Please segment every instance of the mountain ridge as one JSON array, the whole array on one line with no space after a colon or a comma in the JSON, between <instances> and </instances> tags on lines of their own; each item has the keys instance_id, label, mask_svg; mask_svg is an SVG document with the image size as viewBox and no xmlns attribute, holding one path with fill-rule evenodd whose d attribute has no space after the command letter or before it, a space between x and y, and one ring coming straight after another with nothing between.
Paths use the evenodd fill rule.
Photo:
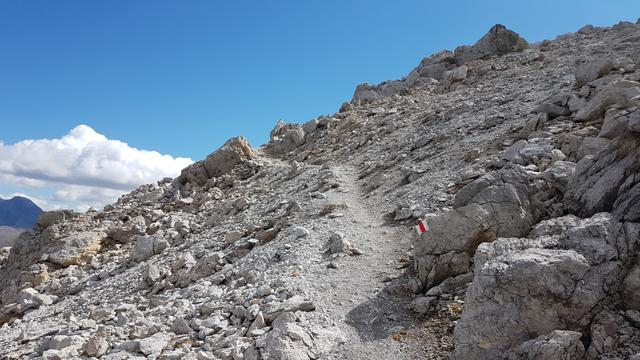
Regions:
<instances>
[{"instance_id":1,"label":"mountain ridge","mask_svg":"<svg viewBox=\"0 0 640 360\"><path fill-rule=\"evenodd\" d=\"M10 199L0 199L0 226L6 226L24 229L30 229L36 222L38 217L42 211L33 201L25 197L20 196L16 196Z\"/></svg>"}]
</instances>

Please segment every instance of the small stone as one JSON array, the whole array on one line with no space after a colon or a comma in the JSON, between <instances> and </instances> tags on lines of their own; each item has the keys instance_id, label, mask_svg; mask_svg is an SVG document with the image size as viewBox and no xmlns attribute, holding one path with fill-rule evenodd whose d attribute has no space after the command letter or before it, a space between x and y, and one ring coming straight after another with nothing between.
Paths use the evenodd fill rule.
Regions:
<instances>
[{"instance_id":1,"label":"small stone","mask_svg":"<svg viewBox=\"0 0 640 360\"><path fill-rule=\"evenodd\" d=\"M340 232L331 231L329 239L329 244L328 248L330 253L334 254L337 253L343 253L351 249L352 245L348 241L344 239L344 234Z\"/></svg>"},{"instance_id":2,"label":"small stone","mask_svg":"<svg viewBox=\"0 0 640 360\"><path fill-rule=\"evenodd\" d=\"M109 345L107 341L104 337L100 336L93 336L88 339L84 346L85 353L89 356L93 356L98 357L105 355L109 349Z\"/></svg>"},{"instance_id":3,"label":"small stone","mask_svg":"<svg viewBox=\"0 0 640 360\"><path fill-rule=\"evenodd\" d=\"M411 306L414 311L421 314L425 314L429 312L433 307L438 299L435 297L428 296L426 297L418 297L412 302Z\"/></svg>"}]
</instances>

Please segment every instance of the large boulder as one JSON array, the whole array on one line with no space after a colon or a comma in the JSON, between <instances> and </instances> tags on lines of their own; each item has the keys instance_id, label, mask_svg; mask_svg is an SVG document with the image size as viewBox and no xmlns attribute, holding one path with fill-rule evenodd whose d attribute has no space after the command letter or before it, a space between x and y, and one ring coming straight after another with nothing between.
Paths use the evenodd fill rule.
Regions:
<instances>
[{"instance_id":1,"label":"large boulder","mask_svg":"<svg viewBox=\"0 0 640 360\"><path fill-rule=\"evenodd\" d=\"M305 132L302 126L297 124L287 124L279 120L275 127L270 134L270 141L265 148L268 153L275 154L285 154L304 144L305 140Z\"/></svg>"},{"instance_id":2,"label":"large boulder","mask_svg":"<svg viewBox=\"0 0 640 360\"><path fill-rule=\"evenodd\" d=\"M96 232L82 232L65 237L57 241L53 246L47 257L49 261L65 267L71 265L79 265L85 263L94 255L99 252L102 246L102 241L105 237L104 233Z\"/></svg>"},{"instance_id":3,"label":"large boulder","mask_svg":"<svg viewBox=\"0 0 640 360\"><path fill-rule=\"evenodd\" d=\"M586 122L595 121L603 117L606 110L612 107L627 108L640 104L640 83L634 81L624 80L617 80L607 86L600 91L583 107L576 113L574 120L578 122Z\"/></svg>"},{"instance_id":4,"label":"large boulder","mask_svg":"<svg viewBox=\"0 0 640 360\"><path fill-rule=\"evenodd\" d=\"M497 24L490 29L488 33L484 35L481 39L472 46L461 46L455 49L454 57L457 62L462 63L485 58L496 55L503 55L512 52L521 51L529 47L526 40L513 31L508 29L504 25Z\"/></svg>"},{"instance_id":5,"label":"large boulder","mask_svg":"<svg viewBox=\"0 0 640 360\"><path fill-rule=\"evenodd\" d=\"M640 111L635 108L633 112L623 112L621 122L628 125L623 135L611 140L607 148L593 155L586 156L577 163L575 172L568 184L565 199L566 204L569 209L580 216L587 217L601 211L610 211L620 219L625 221L636 222L640 221L640 133L627 124L633 123L633 119L640 115Z\"/></svg>"},{"instance_id":6,"label":"large boulder","mask_svg":"<svg viewBox=\"0 0 640 360\"><path fill-rule=\"evenodd\" d=\"M546 335L543 335L535 339L527 341L518 346L507 353L506 359L511 360L526 360L530 359L551 360L574 360L583 359L585 354L585 349L581 340L582 334L578 332L556 330Z\"/></svg>"},{"instance_id":7,"label":"large boulder","mask_svg":"<svg viewBox=\"0 0 640 360\"><path fill-rule=\"evenodd\" d=\"M256 152L252 148L246 139L242 137L237 137L229 140L222 146L208 156L205 160L197 162L185 168L177 179L178 183L183 184L187 182L202 186L206 184L209 179L221 176L229 172L237 166L257 156Z\"/></svg>"},{"instance_id":8,"label":"large boulder","mask_svg":"<svg viewBox=\"0 0 640 360\"><path fill-rule=\"evenodd\" d=\"M639 235L637 224L619 223L611 214L603 213L588 219L581 219L571 216L546 221L536 226L528 239L503 239L481 245L476 255L476 270L473 282L467 294L464 312L455 330L456 359L497 359L507 350L555 330L586 332L591 321L610 296L618 293L627 262L635 254Z\"/></svg>"},{"instance_id":9,"label":"large boulder","mask_svg":"<svg viewBox=\"0 0 640 360\"><path fill-rule=\"evenodd\" d=\"M367 83L359 84L356 89L352 98L351 103L358 105L370 103L378 99L401 93L401 92L409 87L409 84L403 80L393 80L391 81L386 81L377 85L371 85Z\"/></svg>"},{"instance_id":10,"label":"large boulder","mask_svg":"<svg viewBox=\"0 0 640 360\"><path fill-rule=\"evenodd\" d=\"M459 190L454 199L454 209L427 219L428 231L424 234L417 236L414 242L414 260L419 279L427 289L433 287L449 277L468 272L470 268L471 260L479 244L493 241L499 237L517 237L526 235L534 222L529 198L527 173L515 167L502 169L488 174L476 180Z\"/></svg>"},{"instance_id":11,"label":"large boulder","mask_svg":"<svg viewBox=\"0 0 640 360\"><path fill-rule=\"evenodd\" d=\"M602 58L591 62L589 62L578 67L575 73L576 83L577 86L580 87L607 74L613 67L613 60L606 58Z\"/></svg>"},{"instance_id":12,"label":"large boulder","mask_svg":"<svg viewBox=\"0 0 640 360\"><path fill-rule=\"evenodd\" d=\"M443 79L445 72L455 67L455 61L452 56L453 54L449 51L442 51L423 59L417 67L409 74L405 80L411 87L424 81L423 79L434 79L439 81Z\"/></svg>"}]
</instances>

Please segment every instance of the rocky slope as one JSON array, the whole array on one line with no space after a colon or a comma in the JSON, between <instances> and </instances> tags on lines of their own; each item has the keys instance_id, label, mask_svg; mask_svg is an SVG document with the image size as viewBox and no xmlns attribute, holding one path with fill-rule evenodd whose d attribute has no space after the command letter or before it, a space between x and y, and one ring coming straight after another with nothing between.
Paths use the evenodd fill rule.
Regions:
<instances>
[{"instance_id":1,"label":"rocky slope","mask_svg":"<svg viewBox=\"0 0 640 360\"><path fill-rule=\"evenodd\" d=\"M33 232L24 233L16 246L0 255L0 345L1 358L293 359L623 359L640 357L640 267L637 254L640 231L640 74L640 25L622 22L610 28L585 27L574 33L532 45L503 26L495 26L478 43L426 57L405 79L360 87L338 113L299 125L278 123L267 145L255 150L242 138L232 139L205 159L185 169L180 177L139 188L101 211L44 213ZM416 219L424 219L427 231L421 234L414 227Z\"/></svg>"}]
</instances>

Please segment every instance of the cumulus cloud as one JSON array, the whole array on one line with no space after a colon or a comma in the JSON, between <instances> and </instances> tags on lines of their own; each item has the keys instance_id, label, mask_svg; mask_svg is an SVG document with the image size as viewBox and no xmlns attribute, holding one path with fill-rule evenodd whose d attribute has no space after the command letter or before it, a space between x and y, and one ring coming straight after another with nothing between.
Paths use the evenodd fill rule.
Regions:
<instances>
[{"instance_id":1,"label":"cumulus cloud","mask_svg":"<svg viewBox=\"0 0 640 360\"><path fill-rule=\"evenodd\" d=\"M0 142L0 182L12 184L22 189L38 189L37 193L41 194L46 193L49 198L41 199L52 208L67 207L83 210L89 207L100 207L115 200L119 196L143 184L151 183L166 177L175 177L185 167L194 162L187 158L176 158L153 151L136 149L121 141L109 139L85 125L79 125L62 138L52 139L26 140L10 145Z\"/></svg>"}]
</instances>

